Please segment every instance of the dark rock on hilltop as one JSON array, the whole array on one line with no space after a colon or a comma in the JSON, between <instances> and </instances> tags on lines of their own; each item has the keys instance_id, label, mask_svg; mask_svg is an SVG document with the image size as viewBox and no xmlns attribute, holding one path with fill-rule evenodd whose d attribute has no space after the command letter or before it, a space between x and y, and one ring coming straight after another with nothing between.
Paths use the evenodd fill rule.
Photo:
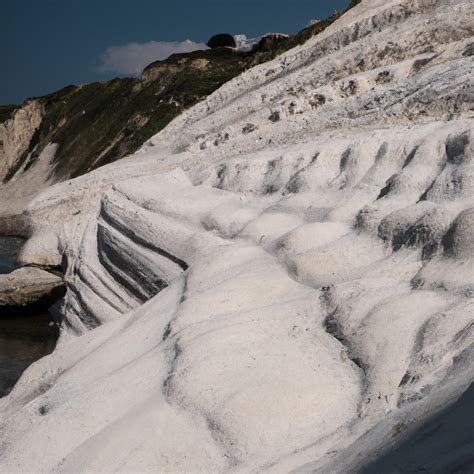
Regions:
<instances>
[{"instance_id":1,"label":"dark rock on hilltop","mask_svg":"<svg viewBox=\"0 0 474 474\"><path fill-rule=\"evenodd\" d=\"M291 38L287 35L277 34L271 34L263 37L256 43L253 48L253 52L263 52L270 53L275 50L279 48L279 46L284 46L287 41Z\"/></svg>"},{"instance_id":2,"label":"dark rock on hilltop","mask_svg":"<svg viewBox=\"0 0 474 474\"><path fill-rule=\"evenodd\" d=\"M234 38L231 34L219 34L212 36L209 40L207 44L208 47L212 49L222 47L227 47L236 48L236 43Z\"/></svg>"}]
</instances>

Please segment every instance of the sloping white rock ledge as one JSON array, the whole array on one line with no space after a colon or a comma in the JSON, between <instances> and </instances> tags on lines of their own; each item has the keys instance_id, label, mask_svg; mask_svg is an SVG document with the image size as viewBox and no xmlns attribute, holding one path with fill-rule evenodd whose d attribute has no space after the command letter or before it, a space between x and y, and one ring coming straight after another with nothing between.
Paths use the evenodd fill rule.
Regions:
<instances>
[{"instance_id":1,"label":"sloping white rock ledge","mask_svg":"<svg viewBox=\"0 0 474 474\"><path fill-rule=\"evenodd\" d=\"M25 262L65 264L69 292L63 302L64 329L56 351L27 370L7 399L0 401L1 437L0 465L4 471L116 471L357 472L459 398L474 379L473 349L473 128L468 81L473 71L473 57L462 55L472 41L472 9L469 1L373 1L364 1L317 38L273 61L243 74L173 122L136 155L72 181L48 188L25 211L34 232L21 255ZM326 96L325 104L311 105L315 94ZM267 118L278 108L281 120L275 123ZM254 125L253 133L241 133L248 122ZM454 453L443 466L456 467ZM469 445L461 444L458 451L468 453Z\"/></svg>"}]
</instances>

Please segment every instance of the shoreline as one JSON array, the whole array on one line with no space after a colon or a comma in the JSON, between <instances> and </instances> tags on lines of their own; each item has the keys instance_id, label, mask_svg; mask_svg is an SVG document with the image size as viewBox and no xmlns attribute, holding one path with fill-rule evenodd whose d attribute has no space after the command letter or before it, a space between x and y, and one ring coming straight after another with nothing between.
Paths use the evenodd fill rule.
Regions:
<instances>
[{"instance_id":1,"label":"shoreline","mask_svg":"<svg viewBox=\"0 0 474 474\"><path fill-rule=\"evenodd\" d=\"M57 286L31 303L22 305L0 305L0 398L7 396L14 387L26 369L38 360L54 351L59 337L59 327L50 309L65 293L65 286ZM8 279L10 275L20 272L28 273L28 268L35 268L22 266L17 258L26 240L18 238L1 236L0 241L0 282ZM4 291L0 293L0 302L12 297L12 288L3 287ZM10 278L10 283L17 288L23 283ZM55 279L62 278L62 274L55 269L53 274ZM44 268L36 268L35 273L44 272L52 275ZM37 292L38 288L31 292L25 301ZM47 277L50 281L54 278Z\"/></svg>"}]
</instances>

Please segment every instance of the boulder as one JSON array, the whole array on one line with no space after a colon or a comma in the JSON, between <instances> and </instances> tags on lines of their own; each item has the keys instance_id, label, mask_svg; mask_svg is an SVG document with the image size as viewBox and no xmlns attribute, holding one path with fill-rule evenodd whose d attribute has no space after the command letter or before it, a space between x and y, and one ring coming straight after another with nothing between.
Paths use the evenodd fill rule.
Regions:
<instances>
[{"instance_id":1,"label":"boulder","mask_svg":"<svg viewBox=\"0 0 474 474\"><path fill-rule=\"evenodd\" d=\"M33 267L24 267L5 275L0 275L0 315L3 309L10 307L23 307L35 305L43 305L46 307L65 294L65 284L62 278L39 268Z\"/></svg>"},{"instance_id":2,"label":"boulder","mask_svg":"<svg viewBox=\"0 0 474 474\"><path fill-rule=\"evenodd\" d=\"M229 34L218 34L211 37L208 42L207 45L209 48L213 49L221 47L229 47L236 48L237 45L233 36Z\"/></svg>"}]
</instances>

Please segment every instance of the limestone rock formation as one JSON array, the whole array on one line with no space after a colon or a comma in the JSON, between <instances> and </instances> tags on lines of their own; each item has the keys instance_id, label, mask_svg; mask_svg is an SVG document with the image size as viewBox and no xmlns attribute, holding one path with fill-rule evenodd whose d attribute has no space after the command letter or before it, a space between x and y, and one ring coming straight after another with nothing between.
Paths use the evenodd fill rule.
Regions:
<instances>
[{"instance_id":1,"label":"limestone rock formation","mask_svg":"<svg viewBox=\"0 0 474 474\"><path fill-rule=\"evenodd\" d=\"M268 62L247 70L180 115L131 156L40 192L22 210L32 235L22 250L22 261L63 263L69 290L61 303L62 331L57 350L28 369L7 398L0 400L1 471L90 472L140 471L149 472L360 472L391 460L390 452L406 452L406 443L433 426L452 426L447 409L458 411L474 378L472 211L474 207L474 136L471 80L474 70L474 56L464 54L473 40L474 11L470 0L362 0L318 35ZM440 465L445 472L474 468L468 417L455 416L463 425L442 451L435 433L415 446L433 455L400 460L399 465L421 473Z\"/></svg>"},{"instance_id":2,"label":"limestone rock formation","mask_svg":"<svg viewBox=\"0 0 474 474\"><path fill-rule=\"evenodd\" d=\"M253 66L264 62L320 33L340 17L344 11L332 15L315 28L305 29L294 36L272 35L262 48L235 50L235 38L224 35L224 44L232 48L220 48L174 55L163 61L156 61L145 68L141 78L122 78L102 83L85 84L80 86L71 85L47 96L27 100L23 105L0 105L0 207L10 208L10 215L25 207L33 192L52 184L79 176L137 151L143 143L163 128L180 113L202 100L226 82ZM13 232L20 227L0 223L0 233ZM348 10L359 1L355 0L348 6ZM24 198L21 205L18 197Z\"/></svg>"}]
</instances>

